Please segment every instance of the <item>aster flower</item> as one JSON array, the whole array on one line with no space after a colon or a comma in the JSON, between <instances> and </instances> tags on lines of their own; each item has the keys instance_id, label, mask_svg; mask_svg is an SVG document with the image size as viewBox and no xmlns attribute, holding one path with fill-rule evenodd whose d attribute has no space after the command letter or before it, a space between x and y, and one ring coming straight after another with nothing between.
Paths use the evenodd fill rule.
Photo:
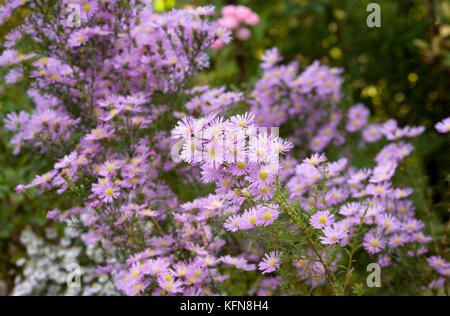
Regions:
<instances>
[{"instance_id":1,"label":"aster flower","mask_svg":"<svg viewBox=\"0 0 450 316\"><path fill-rule=\"evenodd\" d=\"M400 234L395 234L389 238L389 245L392 247L400 247L405 245L405 243L409 242L410 238L405 234Z\"/></svg>"},{"instance_id":2,"label":"aster flower","mask_svg":"<svg viewBox=\"0 0 450 316\"><path fill-rule=\"evenodd\" d=\"M447 118L440 122L435 125L436 130L441 133L449 133L450 131L450 117Z\"/></svg>"},{"instance_id":3,"label":"aster flower","mask_svg":"<svg viewBox=\"0 0 450 316\"><path fill-rule=\"evenodd\" d=\"M437 272L442 275L448 278L449 276L450 278L450 263L449 263L443 267L437 269Z\"/></svg>"},{"instance_id":4,"label":"aster flower","mask_svg":"<svg viewBox=\"0 0 450 316\"><path fill-rule=\"evenodd\" d=\"M390 186L392 185L388 182L383 182L381 183L373 184L369 184L366 188L366 193L377 197L381 196L385 196L389 194L391 191Z\"/></svg>"},{"instance_id":5,"label":"aster flower","mask_svg":"<svg viewBox=\"0 0 450 316\"><path fill-rule=\"evenodd\" d=\"M365 106L361 104L357 104L349 110L348 115L348 121L346 127L347 131L351 132L355 132L361 130L367 123L369 115L370 117L370 112Z\"/></svg>"},{"instance_id":6,"label":"aster flower","mask_svg":"<svg viewBox=\"0 0 450 316\"><path fill-rule=\"evenodd\" d=\"M391 163L385 163L387 164L377 166L373 171L373 174L370 180L371 183L377 183L381 182L388 181L394 176L397 166L397 164Z\"/></svg>"},{"instance_id":7,"label":"aster flower","mask_svg":"<svg viewBox=\"0 0 450 316\"><path fill-rule=\"evenodd\" d=\"M281 258L282 253L278 251L274 251L269 253L264 256L263 260L259 263L258 267L260 271L264 274L269 273L276 271L279 267L281 263L280 256Z\"/></svg>"},{"instance_id":8,"label":"aster flower","mask_svg":"<svg viewBox=\"0 0 450 316\"><path fill-rule=\"evenodd\" d=\"M262 68L264 69L268 69L272 67L283 59L281 57L277 48L273 48L269 50L266 50L265 54L261 57L262 62L263 60Z\"/></svg>"},{"instance_id":9,"label":"aster flower","mask_svg":"<svg viewBox=\"0 0 450 316\"><path fill-rule=\"evenodd\" d=\"M244 212L241 217L240 222L239 228L243 230L249 230L255 227L259 221L258 213L256 209L249 209Z\"/></svg>"},{"instance_id":10,"label":"aster flower","mask_svg":"<svg viewBox=\"0 0 450 316\"><path fill-rule=\"evenodd\" d=\"M92 36L88 29L83 29L73 32L70 36L68 42L68 46L72 48L77 47L78 47L85 44L90 38Z\"/></svg>"},{"instance_id":11,"label":"aster flower","mask_svg":"<svg viewBox=\"0 0 450 316\"><path fill-rule=\"evenodd\" d=\"M183 288L183 282L179 280L175 280L173 276L171 274L167 273L159 276L157 280L159 286L163 289L169 293L173 294L178 293L182 293L184 289Z\"/></svg>"},{"instance_id":12,"label":"aster flower","mask_svg":"<svg viewBox=\"0 0 450 316\"><path fill-rule=\"evenodd\" d=\"M432 256L427 259L429 265L432 267L436 269L439 269L445 267L449 267L450 265L450 263L446 262L442 257L438 256Z\"/></svg>"},{"instance_id":13,"label":"aster flower","mask_svg":"<svg viewBox=\"0 0 450 316\"><path fill-rule=\"evenodd\" d=\"M339 211L339 214L349 217L358 216L361 212L363 210L363 206L360 203L356 202L350 202L352 203L348 203L342 206Z\"/></svg>"},{"instance_id":14,"label":"aster flower","mask_svg":"<svg viewBox=\"0 0 450 316\"><path fill-rule=\"evenodd\" d=\"M48 211L47 216L48 219L55 219L62 215L61 214L59 210L55 209L56 210Z\"/></svg>"},{"instance_id":15,"label":"aster flower","mask_svg":"<svg viewBox=\"0 0 450 316\"><path fill-rule=\"evenodd\" d=\"M321 163L327 161L325 154L321 154L315 153L317 154L314 154L309 158L303 160L303 163L313 165L311 166L316 166Z\"/></svg>"},{"instance_id":16,"label":"aster flower","mask_svg":"<svg viewBox=\"0 0 450 316\"><path fill-rule=\"evenodd\" d=\"M238 231L240 226L241 217L236 215L231 215L226 221L224 225L225 229L234 232Z\"/></svg>"},{"instance_id":17,"label":"aster flower","mask_svg":"<svg viewBox=\"0 0 450 316\"><path fill-rule=\"evenodd\" d=\"M231 123L232 123L238 128L246 128L254 124L255 120L255 115L252 113L248 112L243 115L239 115L233 116L230 118Z\"/></svg>"},{"instance_id":18,"label":"aster flower","mask_svg":"<svg viewBox=\"0 0 450 316\"><path fill-rule=\"evenodd\" d=\"M383 135L382 135L380 127L376 124L370 124L364 129L362 134L365 141L371 143L375 142L381 139Z\"/></svg>"},{"instance_id":19,"label":"aster flower","mask_svg":"<svg viewBox=\"0 0 450 316\"><path fill-rule=\"evenodd\" d=\"M29 114L24 111L21 111L18 116L16 112L14 112L7 114L5 119L4 120L5 127L11 131L18 131L24 123L25 123L29 120L30 116Z\"/></svg>"},{"instance_id":20,"label":"aster flower","mask_svg":"<svg viewBox=\"0 0 450 316\"><path fill-rule=\"evenodd\" d=\"M341 242L347 237L348 233L349 232L344 229L343 225L335 224L330 226L326 226L323 230L324 236L320 237L321 241L321 243L327 245L331 245L336 244Z\"/></svg>"},{"instance_id":21,"label":"aster flower","mask_svg":"<svg viewBox=\"0 0 450 316\"><path fill-rule=\"evenodd\" d=\"M388 232L394 232L399 228L399 224L395 217L391 215L387 214L381 214L376 217L376 221L377 223L380 227Z\"/></svg>"},{"instance_id":22,"label":"aster flower","mask_svg":"<svg viewBox=\"0 0 450 316\"><path fill-rule=\"evenodd\" d=\"M423 222L419 220L414 219L410 219L405 223L403 223L403 226L405 230L411 233L412 232L416 232L420 230L425 226Z\"/></svg>"},{"instance_id":23,"label":"aster flower","mask_svg":"<svg viewBox=\"0 0 450 316\"><path fill-rule=\"evenodd\" d=\"M167 259L165 258L155 258L157 259L153 259L146 261L142 269L144 274L156 275L157 276L162 275L167 272L169 267L169 263Z\"/></svg>"},{"instance_id":24,"label":"aster flower","mask_svg":"<svg viewBox=\"0 0 450 316\"><path fill-rule=\"evenodd\" d=\"M259 220L258 225L268 226L269 225L273 223L278 217L280 212L276 209L275 205L270 205L270 206L258 208L258 212L259 214L258 216Z\"/></svg>"},{"instance_id":25,"label":"aster flower","mask_svg":"<svg viewBox=\"0 0 450 316\"><path fill-rule=\"evenodd\" d=\"M407 197L413 193L413 189L411 188L399 188L395 190L395 195L396 199L402 199Z\"/></svg>"},{"instance_id":26,"label":"aster flower","mask_svg":"<svg viewBox=\"0 0 450 316\"><path fill-rule=\"evenodd\" d=\"M311 226L316 229L321 229L327 226L334 224L334 215L332 214L327 210L328 211L322 211L318 212L311 217L310 222Z\"/></svg>"},{"instance_id":27,"label":"aster flower","mask_svg":"<svg viewBox=\"0 0 450 316\"><path fill-rule=\"evenodd\" d=\"M116 200L119 196L119 190L117 186L108 182L106 182L102 187L99 196L102 200L103 203L112 203L115 198Z\"/></svg>"}]
</instances>

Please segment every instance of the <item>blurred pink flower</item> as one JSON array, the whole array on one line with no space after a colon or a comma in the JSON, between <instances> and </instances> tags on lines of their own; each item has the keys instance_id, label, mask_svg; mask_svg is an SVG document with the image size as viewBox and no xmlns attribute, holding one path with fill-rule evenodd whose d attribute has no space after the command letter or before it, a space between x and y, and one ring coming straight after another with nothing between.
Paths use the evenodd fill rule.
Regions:
<instances>
[{"instance_id":1,"label":"blurred pink flower","mask_svg":"<svg viewBox=\"0 0 450 316\"><path fill-rule=\"evenodd\" d=\"M224 46L224 42L221 40L217 40L213 42L212 47L215 50L219 50Z\"/></svg>"},{"instance_id":2,"label":"blurred pink flower","mask_svg":"<svg viewBox=\"0 0 450 316\"><path fill-rule=\"evenodd\" d=\"M236 35L237 38L242 41L246 41L251 37L251 33L249 29L245 28L241 28L237 30Z\"/></svg>"},{"instance_id":3,"label":"blurred pink flower","mask_svg":"<svg viewBox=\"0 0 450 316\"><path fill-rule=\"evenodd\" d=\"M239 27L239 22L235 17L229 16L225 16L218 20L218 24L222 27L233 30Z\"/></svg>"}]
</instances>

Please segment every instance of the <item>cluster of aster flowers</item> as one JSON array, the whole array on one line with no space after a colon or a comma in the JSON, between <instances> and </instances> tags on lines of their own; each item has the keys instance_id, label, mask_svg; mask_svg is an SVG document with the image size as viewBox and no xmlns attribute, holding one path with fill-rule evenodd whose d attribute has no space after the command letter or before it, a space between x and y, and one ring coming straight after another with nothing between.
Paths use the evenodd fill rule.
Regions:
<instances>
[{"instance_id":1,"label":"cluster of aster flowers","mask_svg":"<svg viewBox=\"0 0 450 316\"><path fill-rule=\"evenodd\" d=\"M385 161L372 169L358 169L347 166L347 158L327 164L325 156L316 154L297 166L296 173L288 183L290 197L299 200L305 209L309 209L313 214L310 219L311 226L315 229L322 230L321 243L328 245L337 244L341 246L347 245L352 235L363 226L369 230L364 234L363 246L370 255L379 254L379 263L385 266L390 264L390 257L397 248L417 244L418 252L411 255L420 255L426 252L424 245L432 239L421 232L425 224L414 217L414 205L406 199L411 194L413 190L409 188L394 188L390 182L395 172L397 166L393 164L392 159L396 164L405 157L398 154L402 149L396 154L392 151L389 157L390 161ZM317 191L317 185L321 183L325 184L326 190Z\"/></svg>"},{"instance_id":2,"label":"cluster of aster flowers","mask_svg":"<svg viewBox=\"0 0 450 316\"><path fill-rule=\"evenodd\" d=\"M167 233L161 233L173 218L173 212L181 207L175 194L162 178L175 167L169 154L170 133L151 127L162 117L167 116L168 104L178 95L182 93L188 96L203 93L199 98L202 103L198 110L195 106L197 99L192 100L192 107L186 106L189 111L215 112L242 99L242 94L226 92L222 89L198 89L183 91L188 79L207 66L209 58L205 51L218 39L226 43L230 40L230 32L207 18L215 12L212 7L173 11L161 14L153 13L150 1L83 1L78 3L82 8L81 25L74 28L67 23L66 8L77 1L35 1L26 5L31 13L22 24L7 36L6 49L0 57L0 64L13 71L24 69L32 80L29 95L37 106L33 113L10 114L5 121L5 126L15 134L12 141L18 154L21 146L36 148L51 155L55 162L51 170L37 177L28 185L19 185L18 192L34 188L37 193L52 191L64 198L71 198L73 207L66 210L49 210L48 218L67 223L75 222L85 232L80 238L89 247L102 243L118 260L119 264L108 264L101 269L111 275L124 274L128 268L127 258L150 247L164 247L166 240L169 245L177 238L177 247L167 247L156 252L156 256L170 258L180 249L184 247L193 252L192 262L202 261L204 254L194 242L181 245L174 229L167 229ZM22 53L16 47L25 35L31 35L38 47L35 53ZM146 288L133 283L132 290L129 283L116 282L116 287L130 294L142 293ZM242 259L227 258L230 263L245 269L250 269ZM217 272L210 269L199 284L206 284ZM4 12L13 14L17 3L8 3ZM207 251L216 251L223 243L213 244ZM168 289L161 283L161 290Z\"/></svg>"},{"instance_id":3,"label":"cluster of aster flowers","mask_svg":"<svg viewBox=\"0 0 450 316\"><path fill-rule=\"evenodd\" d=\"M213 295L218 294L215 290L229 275L221 273L221 266L246 271L256 270L255 264L251 264L248 260L255 260L254 256L239 255L235 256L221 254L226 243L217 227L214 223L220 222L229 214L235 213L237 209L226 201L222 195L211 195L204 198L198 198L191 202L182 204L172 215L176 224L172 231L166 233L159 228L160 236L149 239L150 247L130 257L127 261L127 269L122 270L117 276L118 288L129 295L136 295L146 291L154 295L175 295L181 293L185 295ZM184 252L184 256L173 256L174 250ZM156 279L156 283L151 281Z\"/></svg>"},{"instance_id":4,"label":"cluster of aster flowers","mask_svg":"<svg viewBox=\"0 0 450 316\"><path fill-rule=\"evenodd\" d=\"M273 195L279 169L279 156L293 148L291 143L278 137L275 130L259 127L254 123L254 115L250 113L242 115L236 115L227 120L213 115L198 119L187 117L179 121L172 134L182 148L179 156L181 160L201 167L201 179L206 183L214 182L217 186L216 193L226 195L232 204L241 205L249 198L258 201L269 201Z\"/></svg>"},{"instance_id":5,"label":"cluster of aster flowers","mask_svg":"<svg viewBox=\"0 0 450 316\"><path fill-rule=\"evenodd\" d=\"M343 117L336 105L341 101L342 95L341 88L344 81L340 75L343 70L322 65L317 61L307 67L303 72L299 72L300 65L297 61L286 65L279 64L283 59L276 47L267 51L262 57L264 73L262 79L256 83L252 95L254 100L252 104L252 112L255 113L257 122L266 126L279 126L290 121L295 123L294 140L296 145L308 146L311 151L323 151L333 140L336 145L342 144L342 135L337 132L337 127Z\"/></svg>"},{"instance_id":6,"label":"cluster of aster flowers","mask_svg":"<svg viewBox=\"0 0 450 316\"><path fill-rule=\"evenodd\" d=\"M240 102L245 101L243 93L239 93L226 91L226 87L216 88L211 88L207 86L200 86L185 92L189 95L193 96L191 100L185 104L186 109L190 115L195 117L212 114L223 115L234 106ZM179 117L185 116L184 113L180 113Z\"/></svg>"},{"instance_id":7,"label":"cluster of aster flowers","mask_svg":"<svg viewBox=\"0 0 450 316\"><path fill-rule=\"evenodd\" d=\"M142 128L154 118L154 114L165 110L143 108L142 104L149 104L152 95L159 93L174 93L180 89L188 78L209 65L209 59L206 51L215 40L230 41L230 32L203 17L213 14L213 8L207 7L194 10L176 10L162 14L155 14L150 7L151 1L110 1L106 2L90 1L52 1L35 1L28 3L20 2L35 13L26 17L24 22L10 33L5 44L7 48L0 57L0 65L10 68L9 82L16 82L24 70L33 81L29 93L36 105L36 112L31 114L10 115L6 124L16 133L13 142L19 151L22 144L29 143L48 151L50 146L58 147L71 141L70 136L80 131L85 132L88 126L108 129L107 123L119 115L129 114L128 124ZM67 21L66 10L69 3L82 6L81 27L73 29ZM37 44L37 51L29 53L20 51L14 47L26 35L31 35ZM2 12L14 12L16 2L6 4ZM124 103L119 108L115 99L122 95ZM48 21L50 13L57 16Z\"/></svg>"}]
</instances>

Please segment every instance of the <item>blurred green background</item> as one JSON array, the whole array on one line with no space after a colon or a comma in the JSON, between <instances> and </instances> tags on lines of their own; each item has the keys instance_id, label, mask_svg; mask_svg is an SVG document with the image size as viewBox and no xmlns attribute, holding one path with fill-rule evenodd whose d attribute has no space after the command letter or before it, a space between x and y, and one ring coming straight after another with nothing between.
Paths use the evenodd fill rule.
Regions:
<instances>
[{"instance_id":1,"label":"blurred green background","mask_svg":"<svg viewBox=\"0 0 450 316\"><path fill-rule=\"evenodd\" d=\"M217 17L220 13L220 8L227 4L241 4L247 6L260 15L261 23L252 29L252 37L246 43L236 42L217 52L213 52L212 70L198 76L199 83L249 89L260 76L259 59L265 49L277 46L287 62L296 59L304 66L317 59L325 63L345 69L345 90L355 102L362 102L371 109L372 113L379 122L394 117L403 125L425 125L428 131L415 145L424 156L423 160L414 161L416 168L426 175L420 186L428 188L423 193L436 215L435 221L446 224L441 226L443 237L448 236L448 204L450 193L448 182L450 171L448 139L434 132L434 124L450 115L450 5L449 1L427 0L313 0L244 0L234 1L216 0L212 1L194 0L154 0L154 7L160 12L171 8L212 4L218 8ZM0 126L0 280L5 280L10 291L15 273L14 261L23 251L17 239L21 230L30 223L37 231L46 223L45 211L56 207L56 200L14 194L14 187L21 183L27 183L47 164L36 153L26 152L14 157L9 142L11 135ZM26 85L13 87L4 85L4 71L0 70L0 121L11 111L30 110L32 105L25 95ZM381 5L382 28L368 28L366 24L367 15L366 8L371 1ZM20 24L20 17L0 28L0 37L4 37L14 25Z\"/></svg>"}]
</instances>

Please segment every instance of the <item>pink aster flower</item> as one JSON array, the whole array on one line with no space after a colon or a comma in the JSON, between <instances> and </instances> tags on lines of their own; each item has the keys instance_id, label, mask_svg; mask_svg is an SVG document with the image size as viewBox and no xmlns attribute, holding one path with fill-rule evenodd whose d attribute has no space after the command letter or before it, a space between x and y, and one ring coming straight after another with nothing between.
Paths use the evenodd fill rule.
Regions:
<instances>
[{"instance_id":1,"label":"pink aster flower","mask_svg":"<svg viewBox=\"0 0 450 316\"><path fill-rule=\"evenodd\" d=\"M375 124L369 124L364 130L362 134L363 138L366 142L372 143L377 141L381 139L383 135L382 134L379 125Z\"/></svg>"},{"instance_id":2,"label":"pink aster flower","mask_svg":"<svg viewBox=\"0 0 450 316\"><path fill-rule=\"evenodd\" d=\"M274 66L279 62L283 59L282 58L279 53L278 49L276 47L266 51L262 58L261 58L263 62L262 67L264 69L268 69Z\"/></svg>"},{"instance_id":3,"label":"pink aster flower","mask_svg":"<svg viewBox=\"0 0 450 316\"><path fill-rule=\"evenodd\" d=\"M308 158L303 160L303 163L308 164L314 166L315 166L323 162L327 161L325 154L314 153L310 158Z\"/></svg>"},{"instance_id":4,"label":"pink aster flower","mask_svg":"<svg viewBox=\"0 0 450 316\"><path fill-rule=\"evenodd\" d=\"M118 187L113 184L107 182L102 188L102 189L100 192L99 196L102 200L103 203L112 203L115 198L116 200L119 196L119 191Z\"/></svg>"},{"instance_id":5,"label":"pink aster flower","mask_svg":"<svg viewBox=\"0 0 450 316\"><path fill-rule=\"evenodd\" d=\"M355 132L361 130L367 123L368 119L370 115L370 111L363 105L362 104L358 104L349 109L348 116L348 121L346 127L347 131L351 132Z\"/></svg>"},{"instance_id":6,"label":"pink aster flower","mask_svg":"<svg viewBox=\"0 0 450 316\"><path fill-rule=\"evenodd\" d=\"M328 211L322 211L318 212L311 217L310 222L311 226L316 229L321 229L327 226L334 224L334 215L332 214L327 210Z\"/></svg>"},{"instance_id":7,"label":"pink aster flower","mask_svg":"<svg viewBox=\"0 0 450 316\"><path fill-rule=\"evenodd\" d=\"M55 209L56 210L48 211L47 216L48 219L53 219L58 218L61 214L59 210Z\"/></svg>"},{"instance_id":8,"label":"pink aster flower","mask_svg":"<svg viewBox=\"0 0 450 316\"><path fill-rule=\"evenodd\" d=\"M407 197L413 193L413 189L411 188L397 188L394 193L397 200L398 199L402 199L406 197Z\"/></svg>"},{"instance_id":9,"label":"pink aster flower","mask_svg":"<svg viewBox=\"0 0 450 316\"><path fill-rule=\"evenodd\" d=\"M269 225L273 223L278 217L280 212L276 209L275 205L271 205L273 206L266 206L258 208L258 219L259 217L258 225L268 226Z\"/></svg>"},{"instance_id":10,"label":"pink aster flower","mask_svg":"<svg viewBox=\"0 0 450 316\"><path fill-rule=\"evenodd\" d=\"M376 235L372 233L368 233L364 236L364 240L363 245L367 252L371 254L375 254L381 252L382 248L383 250L386 244L384 240L382 239L380 235Z\"/></svg>"},{"instance_id":11,"label":"pink aster flower","mask_svg":"<svg viewBox=\"0 0 450 316\"><path fill-rule=\"evenodd\" d=\"M91 33L87 29L84 29L73 32L70 36L67 45L72 48L77 47L78 47L85 44L89 39L91 37Z\"/></svg>"},{"instance_id":12,"label":"pink aster flower","mask_svg":"<svg viewBox=\"0 0 450 316\"><path fill-rule=\"evenodd\" d=\"M438 256L432 256L427 259L429 265L434 268L437 269L450 266L450 263L445 261L442 257Z\"/></svg>"},{"instance_id":13,"label":"pink aster flower","mask_svg":"<svg viewBox=\"0 0 450 316\"><path fill-rule=\"evenodd\" d=\"M389 240L389 245L392 247L400 247L405 245L405 243L409 242L410 238L405 234L399 233L401 234L396 234L392 236Z\"/></svg>"},{"instance_id":14,"label":"pink aster flower","mask_svg":"<svg viewBox=\"0 0 450 316\"><path fill-rule=\"evenodd\" d=\"M259 270L261 270L263 274L269 273L273 272L279 268L281 262L280 257L282 253L278 251L274 251L276 252L270 252L269 254L265 254L265 256L258 266Z\"/></svg>"},{"instance_id":15,"label":"pink aster flower","mask_svg":"<svg viewBox=\"0 0 450 316\"><path fill-rule=\"evenodd\" d=\"M441 133L449 133L450 131L450 117L447 118L440 122L435 125L436 130Z\"/></svg>"},{"instance_id":16,"label":"pink aster flower","mask_svg":"<svg viewBox=\"0 0 450 316\"><path fill-rule=\"evenodd\" d=\"M169 293L174 294L183 292L183 282L179 280L175 280L173 276L171 274L167 273L159 276L157 280L159 286L163 289Z\"/></svg>"},{"instance_id":17,"label":"pink aster flower","mask_svg":"<svg viewBox=\"0 0 450 316\"><path fill-rule=\"evenodd\" d=\"M224 227L229 231L235 232L239 230L240 225L241 217L237 215L231 215L225 222Z\"/></svg>"},{"instance_id":18,"label":"pink aster flower","mask_svg":"<svg viewBox=\"0 0 450 316\"><path fill-rule=\"evenodd\" d=\"M259 215L256 209L250 209L246 211L245 212L241 217L239 228L243 230L249 230L255 227L259 221L258 215Z\"/></svg>"},{"instance_id":19,"label":"pink aster flower","mask_svg":"<svg viewBox=\"0 0 450 316\"><path fill-rule=\"evenodd\" d=\"M397 164L391 163L387 163L382 165L378 165L373 171L373 175L370 180L371 183L377 183L381 182L388 181L394 176L397 166Z\"/></svg>"},{"instance_id":20,"label":"pink aster flower","mask_svg":"<svg viewBox=\"0 0 450 316\"><path fill-rule=\"evenodd\" d=\"M349 232L344 229L344 226L336 223L335 225L325 227L323 230L324 236L320 237L321 241L321 243L327 245L331 245L336 244L341 242L347 237L348 233Z\"/></svg>"}]
</instances>

